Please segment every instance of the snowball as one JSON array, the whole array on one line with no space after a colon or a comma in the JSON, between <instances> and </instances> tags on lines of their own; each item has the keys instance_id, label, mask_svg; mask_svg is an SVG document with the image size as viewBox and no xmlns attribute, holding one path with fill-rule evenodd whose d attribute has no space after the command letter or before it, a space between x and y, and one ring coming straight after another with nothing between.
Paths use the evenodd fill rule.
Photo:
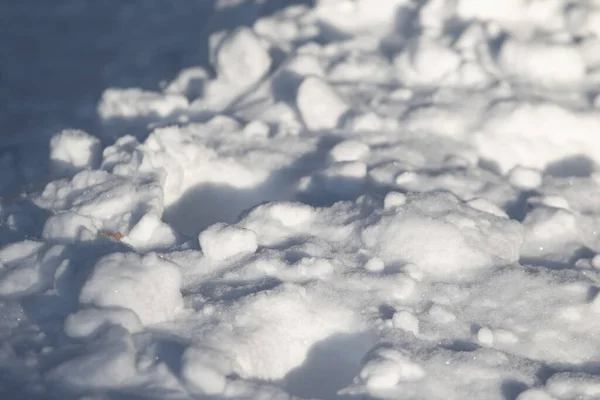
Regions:
<instances>
[{"instance_id":1,"label":"snowball","mask_svg":"<svg viewBox=\"0 0 600 400\"><path fill-rule=\"evenodd\" d=\"M384 270L385 266L384 262L379 258L375 257L371 257L364 265L364 269L371 272L380 272Z\"/></svg>"},{"instance_id":2,"label":"snowball","mask_svg":"<svg viewBox=\"0 0 600 400\"><path fill-rule=\"evenodd\" d=\"M46 375L47 379L75 391L84 391L90 389L103 389L120 388L129 379L133 378L137 373L135 348L130 336L121 328L113 328L98 340L87 345L84 353L57 366L49 371Z\"/></svg>"},{"instance_id":3,"label":"snowball","mask_svg":"<svg viewBox=\"0 0 600 400\"><path fill-rule=\"evenodd\" d=\"M520 247L523 239L519 223L474 209L461 202L452 195L445 193L427 193L409 197L407 202L402 208L384 212L379 220L366 228L363 232L363 239L368 248L388 264L411 262L418 265L430 278L459 279L480 268L488 268L498 264L512 263L518 260Z\"/></svg>"},{"instance_id":4,"label":"snowball","mask_svg":"<svg viewBox=\"0 0 600 400\"><path fill-rule=\"evenodd\" d=\"M545 86L557 86L581 84L586 74L586 64L577 48L571 45L548 45L537 42L524 42L508 39L503 45L498 56L498 65L502 72L510 78L525 82L529 84L535 84Z\"/></svg>"},{"instance_id":5,"label":"snowball","mask_svg":"<svg viewBox=\"0 0 600 400\"><path fill-rule=\"evenodd\" d=\"M368 154L370 150L369 146L359 141L353 140L347 140L338 144L332 148L329 152L329 158L332 163L339 162L354 161L358 161L364 159Z\"/></svg>"},{"instance_id":6,"label":"snowball","mask_svg":"<svg viewBox=\"0 0 600 400\"><path fill-rule=\"evenodd\" d=\"M256 233L251 230L243 228L238 226L221 223L216 223L199 234L199 242L203 252L209 258L220 261L225 260L232 257L252 254L256 251L258 246Z\"/></svg>"},{"instance_id":7,"label":"snowball","mask_svg":"<svg viewBox=\"0 0 600 400\"><path fill-rule=\"evenodd\" d=\"M485 327L480 329L479 329L477 333L477 339L481 344L485 345L490 346L493 344L494 340L494 334L491 329Z\"/></svg>"},{"instance_id":8,"label":"snowball","mask_svg":"<svg viewBox=\"0 0 600 400\"><path fill-rule=\"evenodd\" d=\"M311 130L331 129L337 127L342 117L349 111L349 107L331 87L324 81L316 77L312 76L305 79L299 86L296 99L296 104L300 114L307 128Z\"/></svg>"},{"instance_id":9,"label":"snowball","mask_svg":"<svg viewBox=\"0 0 600 400\"><path fill-rule=\"evenodd\" d=\"M384 199L384 209L388 209L401 206L405 204L407 199L405 194L398 192L391 192L387 193Z\"/></svg>"},{"instance_id":10,"label":"snowball","mask_svg":"<svg viewBox=\"0 0 600 400\"><path fill-rule=\"evenodd\" d=\"M510 171L509 176L509 181L512 186L521 190L532 190L541 186L543 179L541 172L535 169L517 166Z\"/></svg>"},{"instance_id":11,"label":"snowball","mask_svg":"<svg viewBox=\"0 0 600 400\"><path fill-rule=\"evenodd\" d=\"M71 338L82 339L88 338L96 334L102 328L107 326L118 325L124 328L131 333L136 333L142 330L142 326L138 316L129 309L119 308L88 308L69 315L65 321L64 328L65 333Z\"/></svg>"},{"instance_id":12,"label":"snowball","mask_svg":"<svg viewBox=\"0 0 600 400\"><path fill-rule=\"evenodd\" d=\"M99 139L83 131L67 129L56 135L54 135L50 141L50 166L53 176L58 177L69 177L84 169L98 167L100 160L101 143Z\"/></svg>"},{"instance_id":13,"label":"snowball","mask_svg":"<svg viewBox=\"0 0 600 400\"><path fill-rule=\"evenodd\" d=\"M219 79L238 87L248 87L259 81L267 74L272 62L268 51L263 47L255 33L250 29L246 27L242 27L235 30L225 37L218 47L215 62L215 67Z\"/></svg>"},{"instance_id":14,"label":"snowball","mask_svg":"<svg viewBox=\"0 0 600 400\"><path fill-rule=\"evenodd\" d=\"M131 253L115 253L102 258L96 263L90 276L84 284L79 299L81 303L103 307L119 307L129 309L136 313L142 323L146 325L158 323L173 319L175 315L184 306L180 291L181 283L181 274L178 268L173 264L160 258L155 253L144 256Z\"/></svg>"},{"instance_id":15,"label":"snowball","mask_svg":"<svg viewBox=\"0 0 600 400\"><path fill-rule=\"evenodd\" d=\"M98 229L93 218L82 215L75 212L65 212L51 216L46 222L43 229L42 236L45 240L67 244L83 241L90 241L95 239L98 233Z\"/></svg>"}]
</instances>

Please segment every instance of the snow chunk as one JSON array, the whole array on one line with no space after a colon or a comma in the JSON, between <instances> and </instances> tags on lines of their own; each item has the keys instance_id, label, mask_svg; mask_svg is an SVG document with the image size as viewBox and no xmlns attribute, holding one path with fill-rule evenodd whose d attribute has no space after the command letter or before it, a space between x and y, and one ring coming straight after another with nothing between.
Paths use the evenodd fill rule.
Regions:
<instances>
[{"instance_id":1,"label":"snow chunk","mask_svg":"<svg viewBox=\"0 0 600 400\"><path fill-rule=\"evenodd\" d=\"M98 167L100 160L101 143L99 139L83 131L67 129L58 134L53 136L50 142L50 166L53 176L60 177L69 177L84 169Z\"/></svg>"},{"instance_id":2,"label":"snow chunk","mask_svg":"<svg viewBox=\"0 0 600 400\"><path fill-rule=\"evenodd\" d=\"M45 240L67 244L83 241L89 241L93 240L97 237L98 231L96 224L93 218L76 213L68 211L51 216L46 222L43 229L42 236Z\"/></svg>"},{"instance_id":3,"label":"snow chunk","mask_svg":"<svg viewBox=\"0 0 600 400\"><path fill-rule=\"evenodd\" d=\"M570 257L580 248L588 245L593 248L595 243L594 236L588 243L582 224L582 220L569 210L543 204L528 213L523 223L525 238L521 251L522 257L534 259L544 259L548 262L553 262L569 264ZM589 222L594 223L594 218Z\"/></svg>"},{"instance_id":4,"label":"snow chunk","mask_svg":"<svg viewBox=\"0 0 600 400\"><path fill-rule=\"evenodd\" d=\"M458 17L465 20L493 21L501 27L523 37L529 37L534 30L555 31L564 28L564 19L563 15L565 6L565 0L505 0L501 2L492 1L470 0L458 0L456 7L456 12Z\"/></svg>"},{"instance_id":5,"label":"snow chunk","mask_svg":"<svg viewBox=\"0 0 600 400\"><path fill-rule=\"evenodd\" d=\"M595 399L600 397L600 378L596 375L588 374L580 372L561 372L553 375L549 378L546 384L546 391L560 399L575 399L579 398L586 399Z\"/></svg>"},{"instance_id":6,"label":"snow chunk","mask_svg":"<svg viewBox=\"0 0 600 400\"><path fill-rule=\"evenodd\" d=\"M523 238L519 223L477 210L459 201L455 196L448 193L427 193L419 195L409 196L405 206L383 212L379 220L366 227L362 234L366 246L387 263L415 263L432 278L443 279L462 279L471 271L496 265L517 262L519 255L519 251Z\"/></svg>"},{"instance_id":7,"label":"snow chunk","mask_svg":"<svg viewBox=\"0 0 600 400\"><path fill-rule=\"evenodd\" d=\"M243 88L247 88L260 80L267 74L272 62L269 53L263 46L254 32L245 26L232 32L224 38L218 47L215 62L215 67L219 80L237 87Z\"/></svg>"},{"instance_id":8,"label":"snow chunk","mask_svg":"<svg viewBox=\"0 0 600 400\"><path fill-rule=\"evenodd\" d=\"M370 393L393 388L399 383L405 381L414 381L422 379L425 375L425 371L406 354L399 350L388 348L380 348L372 352L359 374L360 381L366 385L367 389Z\"/></svg>"},{"instance_id":9,"label":"snow chunk","mask_svg":"<svg viewBox=\"0 0 600 400\"><path fill-rule=\"evenodd\" d=\"M70 337L78 339L83 339L88 338L96 334L101 329L107 326L113 325L117 325L121 326L131 333L135 333L142 330L142 325L137 315L132 310L121 308L88 308L79 311L73 314L69 315L65 321L64 328L65 333Z\"/></svg>"},{"instance_id":10,"label":"snow chunk","mask_svg":"<svg viewBox=\"0 0 600 400\"><path fill-rule=\"evenodd\" d=\"M496 163L499 171L505 174L514 167L519 166L543 170L551 164L573 157L585 156L596 163L600 163L600 141L592 140L600 130L600 118L597 113L574 111L552 103L503 102L492 107L484 118L484 122L473 138L474 143L483 158Z\"/></svg>"},{"instance_id":11,"label":"snow chunk","mask_svg":"<svg viewBox=\"0 0 600 400\"><path fill-rule=\"evenodd\" d=\"M208 333L206 346L217 349L233 362L234 372L246 379L276 380L284 378L289 372L301 366L307 359L310 350L321 341L341 335L361 332L362 326L352 311L341 304L334 294L329 291L322 292L315 288L305 288L299 285L287 283L269 291L264 291L247 297L238 302L229 312L222 313L223 321ZM367 351L369 344L361 343L351 350L358 354L358 360ZM221 375L231 367L223 360L225 368L219 366L217 372Z\"/></svg>"},{"instance_id":12,"label":"snow chunk","mask_svg":"<svg viewBox=\"0 0 600 400\"><path fill-rule=\"evenodd\" d=\"M88 345L83 354L63 363L49 371L45 378L51 381L76 391L84 391L90 389L108 389L121 387L127 380L132 378L137 374L135 349L131 338L123 328L115 327L98 340Z\"/></svg>"},{"instance_id":13,"label":"snow chunk","mask_svg":"<svg viewBox=\"0 0 600 400\"><path fill-rule=\"evenodd\" d=\"M286 239L290 235L303 230L317 217L315 209L305 204L288 202L274 202L258 206L249 212L239 224L256 232L259 238L260 244L266 245Z\"/></svg>"},{"instance_id":14,"label":"snow chunk","mask_svg":"<svg viewBox=\"0 0 600 400\"><path fill-rule=\"evenodd\" d=\"M405 194L403 193L393 191L388 193L387 193L384 199L384 208L387 209L393 208L404 205L406 202L407 198Z\"/></svg>"},{"instance_id":15,"label":"snow chunk","mask_svg":"<svg viewBox=\"0 0 600 400\"><path fill-rule=\"evenodd\" d=\"M144 256L130 253L115 253L104 257L97 262L90 276L84 285L79 298L80 303L94 305L100 307L120 307L129 309L136 313L144 325L153 324L173 319L175 315L184 306L180 290L182 277L179 269L173 264L160 258L155 253Z\"/></svg>"},{"instance_id":16,"label":"snow chunk","mask_svg":"<svg viewBox=\"0 0 600 400\"><path fill-rule=\"evenodd\" d=\"M509 177L509 181L513 187L515 187L521 190L532 190L541 186L543 180L542 173L536 169L517 166L510 171Z\"/></svg>"},{"instance_id":17,"label":"snow chunk","mask_svg":"<svg viewBox=\"0 0 600 400\"><path fill-rule=\"evenodd\" d=\"M586 75L586 64L577 47L571 45L547 44L537 42L525 42L509 39L503 45L498 56L498 66L507 77L531 84L548 87L576 85L582 83Z\"/></svg>"},{"instance_id":18,"label":"snow chunk","mask_svg":"<svg viewBox=\"0 0 600 400\"><path fill-rule=\"evenodd\" d=\"M221 261L232 257L252 254L256 251L258 246L256 233L254 231L233 225L228 225L224 223L216 223L199 234L199 242L203 252L208 257L215 260Z\"/></svg>"},{"instance_id":19,"label":"snow chunk","mask_svg":"<svg viewBox=\"0 0 600 400\"><path fill-rule=\"evenodd\" d=\"M171 227L163 222L161 220L155 213L149 213L144 215L132 229L124 240L140 251L147 251L159 248L166 248L175 244L177 239L177 235Z\"/></svg>"},{"instance_id":20,"label":"snow chunk","mask_svg":"<svg viewBox=\"0 0 600 400\"><path fill-rule=\"evenodd\" d=\"M401 8L410 4L410 0L378 0L377 7L373 7L372 3L368 0L318 0L316 11L317 15L325 24L330 25L343 32L351 32L355 33L366 32L372 33L374 31L382 29L388 29L394 20L394 16L399 12Z\"/></svg>"},{"instance_id":21,"label":"snow chunk","mask_svg":"<svg viewBox=\"0 0 600 400\"><path fill-rule=\"evenodd\" d=\"M123 119L125 120L141 118L155 120L168 117L176 112L187 108L188 104L188 100L183 96L178 94L162 93L146 91L139 89L122 89L112 88L106 90L101 97L98 107L98 112L102 120L106 121Z\"/></svg>"},{"instance_id":22,"label":"snow chunk","mask_svg":"<svg viewBox=\"0 0 600 400\"><path fill-rule=\"evenodd\" d=\"M365 262L363 266L364 269L371 272L380 272L384 270L385 269L385 265L383 261L380 258L376 257L372 257Z\"/></svg>"},{"instance_id":23,"label":"snow chunk","mask_svg":"<svg viewBox=\"0 0 600 400\"><path fill-rule=\"evenodd\" d=\"M492 330L486 327L482 327L484 328L479 329L477 333L477 338L478 342L482 344L487 346L491 346L493 344L494 340L494 334Z\"/></svg>"},{"instance_id":24,"label":"snow chunk","mask_svg":"<svg viewBox=\"0 0 600 400\"><path fill-rule=\"evenodd\" d=\"M305 79L299 86L296 101L297 106L301 116L307 128L311 130L332 129L337 127L342 117L349 111L349 107L331 87L326 82L319 78L312 76Z\"/></svg>"},{"instance_id":25,"label":"snow chunk","mask_svg":"<svg viewBox=\"0 0 600 400\"><path fill-rule=\"evenodd\" d=\"M55 273L61 264L66 261L65 246L60 245L52 246L32 241L24 241L9 245L0 250L0 297L22 297L49 289L53 286Z\"/></svg>"},{"instance_id":26,"label":"snow chunk","mask_svg":"<svg viewBox=\"0 0 600 400\"><path fill-rule=\"evenodd\" d=\"M392 320L394 328L398 329L402 329L415 335L419 334L419 321L417 317L411 313L407 311L401 311L394 313Z\"/></svg>"},{"instance_id":27,"label":"snow chunk","mask_svg":"<svg viewBox=\"0 0 600 400\"><path fill-rule=\"evenodd\" d=\"M333 162L358 161L364 159L368 154L370 150L369 146L359 141L353 140L348 140L340 143L333 147L329 152L329 157L332 163Z\"/></svg>"},{"instance_id":28,"label":"snow chunk","mask_svg":"<svg viewBox=\"0 0 600 400\"><path fill-rule=\"evenodd\" d=\"M260 138L268 138L270 131L270 127L266 123L259 120L255 120L250 122L245 126L243 130L243 134L247 137Z\"/></svg>"},{"instance_id":29,"label":"snow chunk","mask_svg":"<svg viewBox=\"0 0 600 400\"><path fill-rule=\"evenodd\" d=\"M235 370L233 361L224 354L213 349L207 348L189 347L182 356L182 367L181 372L183 380L195 393L212 396L224 394L227 383L227 376L232 374Z\"/></svg>"},{"instance_id":30,"label":"snow chunk","mask_svg":"<svg viewBox=\"0 0 600 400\"><path fill-rule=\"evenodd\" d=\"M91 217L98 229L108 229L125 232L129 230L130 219L132 212L149 211L155 211L161 213L163 209L162 198L162 189L158 182L151 181L142 183L131 178L114 175L107 172L98 170L90 171L86 170L76 174L71 181L61 180L52 182L47 185L41 195L35 200L38 206L55 211L71 211L85 217ZM63 217L71 220L62 221L66 223L75 223L77 219L71 219L72 213ZM62 223L59 219L56 223Z\"/></svg>"}]
</instances>

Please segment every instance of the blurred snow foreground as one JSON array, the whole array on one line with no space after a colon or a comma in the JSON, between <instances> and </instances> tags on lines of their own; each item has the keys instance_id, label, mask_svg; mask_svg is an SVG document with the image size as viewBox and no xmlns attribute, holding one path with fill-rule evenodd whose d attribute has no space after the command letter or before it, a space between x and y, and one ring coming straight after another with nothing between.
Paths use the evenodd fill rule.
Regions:
<instances>
[{"instance_id":1,"label":"blurred snow foreground","mask_svg":"<svg viewBox=\"0 0 600 400\"><path fill-rule=\"evenodd\" d=\"M97 107L104 129L97 135L75 130L61 131L50 141L50 182L38 193L0 202L0 393L4 398L109 399L456 399L559 400L600 398L600 223L600 96L600 1L534 0L321 0L314 7L288 6L247 26L214 33L210 38L211 71L198 67L184 70L160 92L108 88ZM0 159L3 174L16 173L11 159ZM222 2L215 7L237 7L244 2Z\"/></svg>"}]
</instances>

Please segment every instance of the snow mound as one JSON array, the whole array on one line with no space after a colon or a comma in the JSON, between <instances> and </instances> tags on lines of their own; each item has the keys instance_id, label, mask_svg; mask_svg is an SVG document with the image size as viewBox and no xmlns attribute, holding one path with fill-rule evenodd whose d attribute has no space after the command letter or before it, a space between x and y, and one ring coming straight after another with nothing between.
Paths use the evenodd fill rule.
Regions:
<instances>
[{"instance_id":1,"label":"snow mound","mask_svg":"<svg viewBox=\"0 0 600 400\"><path fill-rule=\"evenodd\" d=\"M387 263L412 263L423 269L431 279L461 279L482 268L489 268L497 265L514 263L518 260L520 247L523 239L521 228L516 222L477 210L461 202L453 195L446 193L434 193L408 197L405 204L388 213L382 213L379 219L367 226L362 234L365 245Z\"/></svg>"},{"instance_id":2,"label":"snow mound","mask_svg":"<svg viewBox=\"0 0 600 400\"><path fill-rule=\"evenodd\" d=\"M600 119L595 113L576 111L551 103L534 103L510 102L497 104L490 109L485 120L473 138L474 143L482 157L496 163L500 172L505 173L517 165L543 170L551 165L572 157L587 157L597 164L599 163L600 145L597 141L590 140L600 129Z\"/></svg>"},{"instance_id":3,"label":"snow mound","mask_svg":"<svg viewBox=\"0 0 600 400\"><path fill-rule=\"evenodd\" d=\"M234 226L230 226L221 223L212 226L202 232L199 237L200 245L205 255L215 260L224 260L231 257L252 254L257 250L257 240L256 235L253 231L243 228Z\"/></svg>"},{"instance_id":4,"label":"snow mound","mask_svg":"<svg viewBox=\"0 0 600 400\"><path fill-rule=\"evenodd\" d=\"M103 307L119 307L132 310L144 325L160 323L174 318L183 306L182 297L180 292L181 282L181 274L177 266L160 258L155 254L150 254L142 257L135 254L115 253L102 258L96 263L90 276L83 286L79 299L82 304Z\"/></svg>"}]
</instances>

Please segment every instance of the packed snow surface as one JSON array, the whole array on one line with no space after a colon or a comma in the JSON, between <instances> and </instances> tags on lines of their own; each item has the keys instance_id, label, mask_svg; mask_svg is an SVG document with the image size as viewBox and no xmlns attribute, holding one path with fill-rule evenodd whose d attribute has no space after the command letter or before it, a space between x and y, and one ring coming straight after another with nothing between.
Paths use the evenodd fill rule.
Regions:
<instances>
[{"instance_id":1,"label":"packed snow surface","mask_svg":"<svg viewBox=\"0 0 600 400\"><path fill-rule=\"evenodd\" d=\"M208 38L208 66L189 66L156 91L134 87L107 87L97 105L98 131L62 130L51 137L45 170L8 152L0 152L0 399L230 399L551 400L600 399L600 0L318 0L312 5L287 5L263 14L251 24L238 24L234 18L264 1L214 1L214 10L228 10L228 22ZM46 176L38 187L19 180L29 176Z\"/></svg>"}]
</instances>

